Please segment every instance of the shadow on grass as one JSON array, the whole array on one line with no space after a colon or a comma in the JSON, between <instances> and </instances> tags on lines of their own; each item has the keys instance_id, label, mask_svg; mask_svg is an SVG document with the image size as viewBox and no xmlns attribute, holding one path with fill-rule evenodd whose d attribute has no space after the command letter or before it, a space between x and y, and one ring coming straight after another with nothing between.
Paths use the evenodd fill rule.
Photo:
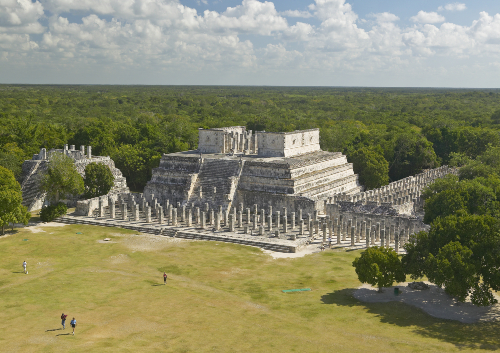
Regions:
<instances>
[{"instance_id":1,"label":"shadow on grass","mask_svg":"<svg viewBox=\"0 0 500 353\"><path fill-rule=\"evenodd\" d=\"M24 275L24 271L14 271L11 273L23 273Z\"/></svg>"},{"instance_id":2,"label":"shadow on grass","mask_svg":"<svg viewBox=\"0 0 500 353\"><path fill-rule=\"evenodd\" d=\"M484 322L472 324L465 324L452 320L437 319L429 315L422 310L400 302L376 303L368 303L359 301L352 296L355 289L347 288L323 295L320 300L325 304L333 304L350 307L361 306L367 308L369 313L378 316L381 322L402 327L410 327L418 334L424 337L436 339L447 342L463 349L473 349L496 350L500 349L500 335L497 334L500 330L500 322Z\"/></svg>"},{"instance_id":3,"label":"shadow on grass","mask_svg":"<svg viewBox=\"0 0 500 353\"><path fill-rule=\"evenodd\" d=\"M57 334L56 337L58 336L67 335L71 335L71 332L67 332L69 333L65 333Z\"/></svg>"},{"instance_id":4,"label":"shadow on grass","mask_svg":"<svg viewBox=\"0 0 500 353\"><path fill-rule=\"evenodd\" d=\"M164 286L164 284L153 284L150 286Z\"/></svg>"},{"instance_id":5,"label":"shadow on grass","mask_svg":"<svg viewBox=\"0 0 500 353\"><path fill-rule=\"evenodd\" d=\"M56 329L51 329L45 331L47 332L53 331L64 330L62 328L58 328Z\"/></svg>"}]
</instances>

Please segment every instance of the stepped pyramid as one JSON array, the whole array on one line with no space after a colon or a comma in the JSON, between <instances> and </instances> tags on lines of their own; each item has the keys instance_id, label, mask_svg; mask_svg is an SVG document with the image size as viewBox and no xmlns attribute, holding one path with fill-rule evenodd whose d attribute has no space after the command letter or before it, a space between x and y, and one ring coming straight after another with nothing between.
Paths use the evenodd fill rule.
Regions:
<instances>
[{"instance_id":1,"label":"stepped pyramid","mask_svg":"<svg viewBox=\"0 0 500 353\"><path fill-rule=\"evenodd\" d=\"M35 154L31 160L25 160L22 166L21 183L21 187L23 195L23 205L27 207L29 211L41 209L45 202L46 195L39 190L42 176L50 161L50 156L55 153L62 153L67 155L73 159L75 164L76 169L84 178L85 172L85 167L92 162L103 163L109 167L115 179L114 186L110 192L114 193L129 192L125 179L120 170L115 167L114 162L109 156L105 157L101 156L93 156L91 152L91 146L87 146L87 150L85 154L85 146L81 146L80 150L76 150L74 145L69 146L65 145L63 149L52 149L48 151L44 148L40 150L39 154ZM69 200L68 205L76 204L77 196L73 200Z\"/></svg>"},{"instance_id":2,"label":"stepped pyramid","mask_svg":"<svg viewBox=\"0 0 500 353\"><path fill-rule=\"evenodd\" d=\"M247 131L245 127L236 126L232 127L199 130L199 146L197 150L162 155L159 167L154 169L152 177L144 189L144 196L157 198L162 202L168 200L172 203L188 204L192 206L202 206L208 203L210 207L221 207L225 210L242 203L247 207L258 205L259 209L271 206L278 208L286 207L291 212L301 209L310 212L317 210L323 211L325 201L337 194L351 195L362 191L358 179L346 157L340 153L321 151L319 143L319 129L315 129L281 133Z\"/></svg>"}]
</instances>

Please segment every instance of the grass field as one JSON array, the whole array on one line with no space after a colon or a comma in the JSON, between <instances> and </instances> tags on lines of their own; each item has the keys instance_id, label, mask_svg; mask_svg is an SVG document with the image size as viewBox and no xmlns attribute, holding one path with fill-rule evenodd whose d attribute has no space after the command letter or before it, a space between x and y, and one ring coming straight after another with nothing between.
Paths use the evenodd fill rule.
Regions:
<instances>
[{"instance_id":1,"label":"grass field","mask_svg":"<svg viewBox=\"0 0 500 353\"><path fill-rule=\"evenodd\" d=\"M328 251L294 259L273 259L256 248L216 242L181 241L151 236L142 236L125 230L87 226L43 227L44 232L34 233L24 229L0 238L0 352L54 352L58 351L133 352L161 351L176 352L413 352L483 351L500 349L499 322L470 325L433 318L419 310L400 303L364 304L351 297L352 290L360 285L351 264L359 252ZM59 318L62 312L76 318L78 323L75 336L70 335L69 320L66 329L62 331ZM313 291L284 294L280 290L310 287ZM21 265L23 260L27 260L29 275L23 274ZM163 270L170 276L167 285L163 285ZM98 242L107 237L113 240L108 243Z\"/></svg>"}]
</instances>

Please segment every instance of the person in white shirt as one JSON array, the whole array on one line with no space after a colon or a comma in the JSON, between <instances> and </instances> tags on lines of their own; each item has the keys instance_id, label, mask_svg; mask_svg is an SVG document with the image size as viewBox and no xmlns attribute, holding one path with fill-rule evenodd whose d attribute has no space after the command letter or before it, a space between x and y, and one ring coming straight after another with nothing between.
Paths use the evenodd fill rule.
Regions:
<instances>
[{"instance_id":1,"label":"person in white shirt","mask_svg":"<svg viewBox=\"0 0 500 353\"><path fill-rule=\"evenodd\" d=\"M24 272L25 274L29 273L27 271L27 265L26 261L23 261L22 267L23 266Z\"/></svg>"}]
</instances>

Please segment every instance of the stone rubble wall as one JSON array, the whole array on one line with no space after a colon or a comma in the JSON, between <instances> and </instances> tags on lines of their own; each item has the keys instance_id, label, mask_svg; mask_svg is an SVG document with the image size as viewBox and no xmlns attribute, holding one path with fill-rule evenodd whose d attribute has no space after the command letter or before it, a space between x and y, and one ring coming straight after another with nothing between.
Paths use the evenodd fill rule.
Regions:
<instances>
[{"instance_id":1,"label":"stone rubble wall","mask_svg":"<svg viewBox=\"0 0 500 353\"><path fill-rule=\"evenodd\" d=\"M91 156L91 146L87 146L87 151L84 152L86 146L81 146L80 150L75 150L74 145L69 148L66 144L63 149L54 149L47 151L43 147L39 153L34 155L32 160L25 160L22 167L21 183L21 187L23 194L23 204L31 211L41 209L46 202L46 194L39 191L42 176L47 168L51 156L56 153L63 153L74 159L75 167L79 174L85 177L85 167L92 162L101 163L109 167L114 177L114 185L110 192L112 193L129 192L125 178L119 169L115 167L114 161L108 156ZM79 196L74 196L64 201L69 207L76 205Z\"/></svg>"}]
</instances>

